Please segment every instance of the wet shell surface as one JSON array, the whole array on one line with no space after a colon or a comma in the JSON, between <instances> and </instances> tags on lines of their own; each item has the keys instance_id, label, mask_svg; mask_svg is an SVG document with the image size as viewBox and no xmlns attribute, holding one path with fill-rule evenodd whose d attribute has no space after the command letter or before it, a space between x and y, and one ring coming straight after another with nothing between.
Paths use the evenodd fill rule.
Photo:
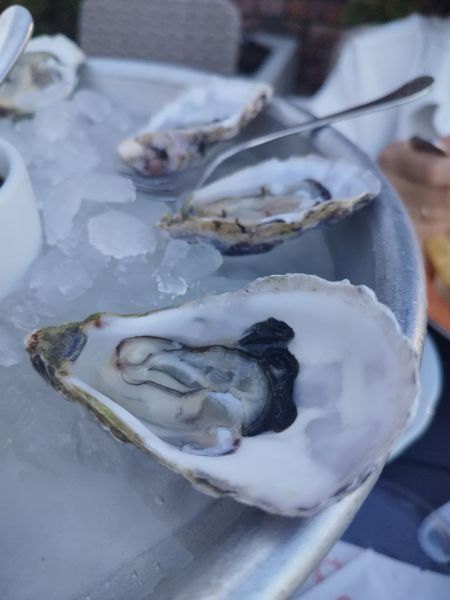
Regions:
<instances>
[{"instance_id":1,"label":"wet shell surface","mask_svg":"<svg viewBox=\"0 0 450 600\"><path fill-rule=\"evenodd\" d=\"M28 339L28 351L35 369L62 394L87 406L113 434L122 440L131 442L192 482L198 489L215 496L224 495L273 513L289 516L310 515L357 487L387 455L414 415L418 392L418 359L407 338L403 336L391 311L377 301L371 289L346 282L329 282L311 275L286 275L265 277L236 292L206 297L177 307L154 311L141 316L94 315L83 321L36 331Z\"/></svg>"},{"instance_id":2,"label":"wet shell surface","mask_svg":"<svg viewBox=\"0 0 450 600\"><path fill-rule=\"evenodd\" d=\"M0 89L0 111L19 114L28 114L66 98L71 94L78 82L78 71L85 58L83 51L72 41L62 34L51 36L39 36L32 39L29 43L25 52L19 60Z\"/></svg>"},{"instance_id":3,"label":"wet shell surface","mask_svg":"<svg viewBox=\"0 0 450 600\"><path fill-rule=\"evenodd\" d=\"M292 157L285 160L271 159L235 172L208 185L195 192L184 204L180 212L166 215L158 226L167 229L173 237L189 240L201 240L211 242L224 254L233 255L254 254L267 251L278 244L320 224L338 221L370 203L380 192L380 183L372 173L346 161L333 161L314 154L303 157Z\"/></svg>"},{"instance_id":4,"label":"wet shell surface","mask_svg":"<svg viewBox=\"0 0 450 600\"><path fill-rule=\"evenodd\" d=\"M157 176L183 170L194 160L203 156L208 146L213 143L230 139L237 135L248 123L262 111L272 96L272 88L267 84L235 79L217 78L210 79L206 85L189 88L151 118L149 122L131 138L126 139L119 144L118 153L122 160L142 175Z\"/></svg>"}]
</instances>

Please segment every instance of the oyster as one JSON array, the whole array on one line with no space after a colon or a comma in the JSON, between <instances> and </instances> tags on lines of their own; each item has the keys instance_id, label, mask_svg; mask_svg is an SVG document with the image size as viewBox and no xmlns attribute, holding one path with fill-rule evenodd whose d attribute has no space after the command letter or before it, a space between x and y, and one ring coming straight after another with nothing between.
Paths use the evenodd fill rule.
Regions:
<instances>
[{"instance_id":1,"label":"oyster","mask_svg":"<svg viewBox=\"0 0 450 600\"><path fill-rule=\"evenodd\" d=\"M389 309L379 303L370 289L343 282L330 283L313 275L284 275L259 279L244 289L137 316L95 314L84 321L36 331L28 340L28 351L34 367L61 393L86 405L114 435L141 448L209 494L226 495L269 512L290 516L311 514L359 485L379 462L383 461L413 415L418 391L417 357Z\"/></svg>"},{"instance_id":2,"label":"oyster","mask_svg":"<svg viewBox=\"0 0 450 600\"><path fill-rule=\"evenodd\" d=\"M50 105L69 96L77 84L78 80L78 69L85 59L85 55L77 45L64 35L59 34L52 36L39 36L32 39L29 43L25 52L19 60L0 89L0 111L8 113L25 114L32 113L36 110Z\"/></svg>"},{"instance_id":3,"label":"oyster","mask_svg":"<svg viewBox=\"0 0 450 600\"><path fill-rule=\"evenodd\" d=\"M121 142L118 147L118 152L121 159L143 175L158 176L185 169L190 162L203 156L209 144L229 139L237 135L244 126L261 112L272 96L272 89L268 84L251 82L238 79L211 78L207 85L189 88L150 119L148 123L132 137Z\"/></svg>"},{"instance_id":4,"label":"oyster","mask_svg":"<svg viewBox=\"0 0 450 600\"><path fill-rule=\"evenodd\" d=\"M279 243L319 224L337 221L368 204L380 193L380 183L371 173L350 162L329 160L319 156L311 155L304 157L292 157L285 160L271 159L233 173L198 190L187 199L179 213L165 215L158 226L168 230L173 237L191 240L203 240L214 244L223 254L234 255L254 254L267 251Z\"/></svg>"}]
</instances>

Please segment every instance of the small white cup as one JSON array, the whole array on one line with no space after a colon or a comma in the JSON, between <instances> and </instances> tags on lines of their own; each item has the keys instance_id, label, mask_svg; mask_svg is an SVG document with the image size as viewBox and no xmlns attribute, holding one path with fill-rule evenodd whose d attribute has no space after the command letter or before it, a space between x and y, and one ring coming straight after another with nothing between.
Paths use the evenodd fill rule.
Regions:
<instances>
[{"instance_id":1,"label":"small white cup","mask_svg":"<svg viewBox=\"0 0 450 600\"><path fill-rule=\"evenodd\" d=\"M34 194L25 164L19 152L10 143L0 139L0 176L3 180L0 190L0 299L8 294L21 279L39 253L42 241L42 232L40 219Z\"/></svg>"}]
</instances>

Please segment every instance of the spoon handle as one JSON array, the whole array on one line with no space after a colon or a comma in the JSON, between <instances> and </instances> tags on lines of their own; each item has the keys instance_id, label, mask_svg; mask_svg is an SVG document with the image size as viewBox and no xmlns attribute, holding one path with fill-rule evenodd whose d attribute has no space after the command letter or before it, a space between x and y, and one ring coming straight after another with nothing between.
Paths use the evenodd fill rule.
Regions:
<instances>
[{"instance_id":1,"label":"spoon handle","mask_svg":"<svg viewBox=\"0 0 450 600\"><path fill-rule=\"evenodd\" d=\"M364 114L395 107L417 99L428 93L434 81L433 77L427 76L422 76L408 82L392 92L379 98L323 117L315 118L292 127L265 135L243 143L247 148L253 147L291 135L318 128L343 120L363 115Z\"/></svg>"},{"instance_id":2,"label":"spoon handle","mask_svg":"<svg viewBox=\"0 0 450 600\"><path fill-rule=\"evenodd\" d=\"M3 11L0 16L0 85L1 85L19 58L32 34L34 26L32 17L28 10L22 6L14 5Z\"/></svg>"},{"instance_id":3,"label":"spoon handle","mask_svg":"<svg viewBox=\"0 0 450 600\"><path fill-rule=\"evenodd\" d=\"M381 97L376 99L327 116L326 117L317 119L317 121L325 121L328 123L335 122L352 117L360 116L364 114L396 107L415 100L425 95L430 91L434 81L433 77L429 76L420 76L404 84L395 90Z\"/></svg>"},{"instance_id":4,"label":"spoon handle","mask_svg":"<svg viewBox=\"0 0 450 600\"><path fill-rule=\"evenodd\" d=\"M240 152L292 135L315 129L343 120L385 109L392 108L417 99L423 96L429 92L434 81L431 76L421 76L406 83L397 89L377 99L319 118L315 118L297 125L267 134L242 142L223 152L213 159L206 169L195 189L200 188L209 178L219 165L229 158Z\"/></svg>"}]
</instances>

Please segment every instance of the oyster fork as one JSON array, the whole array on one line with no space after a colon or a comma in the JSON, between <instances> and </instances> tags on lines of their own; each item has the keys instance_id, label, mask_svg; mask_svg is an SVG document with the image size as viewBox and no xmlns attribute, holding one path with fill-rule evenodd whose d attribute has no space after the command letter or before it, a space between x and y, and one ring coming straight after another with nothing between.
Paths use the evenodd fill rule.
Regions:
<instances>
[{"instance_id":1,"label":"oyster fork","mask_svg":"<svg viewBox=\"0 0 450 600\"><path fill-rule=\"evenodd\" d=\"M203 186L221 164L237 154L264 144L293 135L320 128L339 121L377 111L396 107L419 98L428 93L434 81L431 76L422 76L409 81L393 91L374 100L319 118L315 118L297 125L263 135L244 141L210 157L209 162L200 164L185 170L161 177L147 177L127 171L120 172L133 181L137 190L157 196L165 200L174 199L182 193L193 192Z\"/></svg>"}]
</instances>

